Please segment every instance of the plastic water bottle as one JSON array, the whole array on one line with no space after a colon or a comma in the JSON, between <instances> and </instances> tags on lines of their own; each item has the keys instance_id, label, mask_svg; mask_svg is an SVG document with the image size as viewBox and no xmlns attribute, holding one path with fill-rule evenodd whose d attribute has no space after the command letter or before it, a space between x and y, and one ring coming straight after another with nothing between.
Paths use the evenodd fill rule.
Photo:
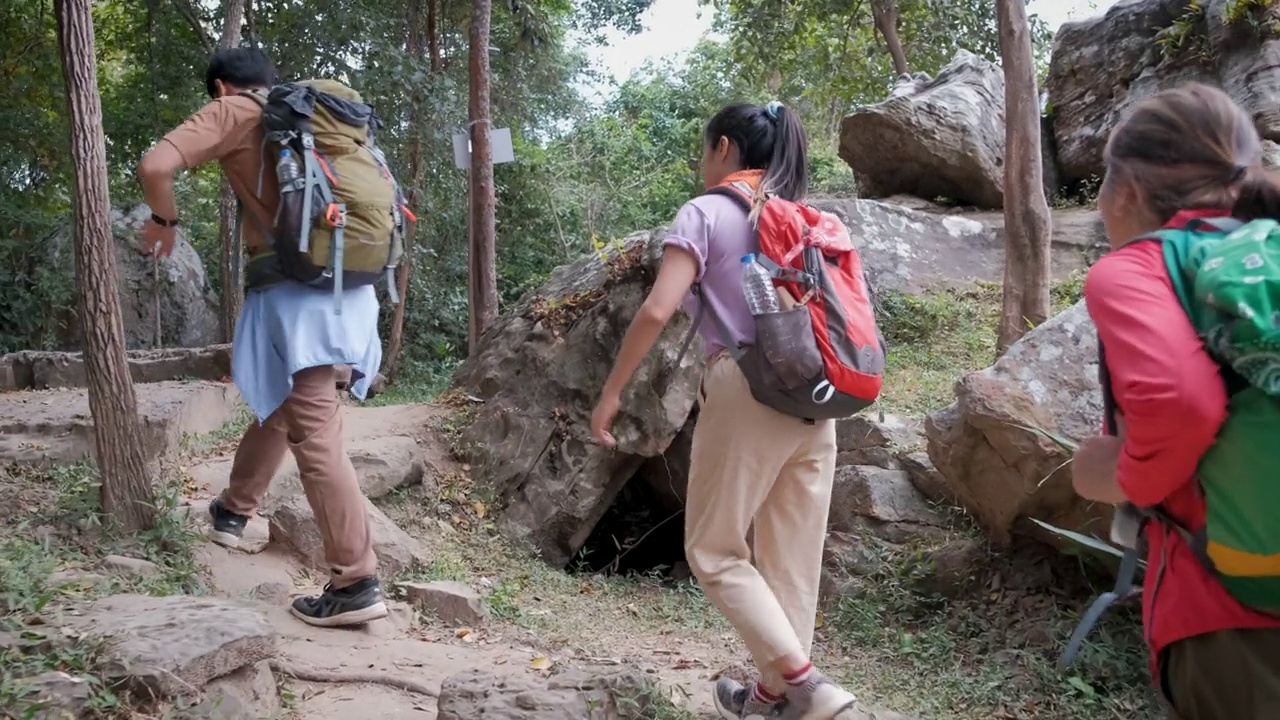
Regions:
<instances>
[{"instance_id":1,"label":"plastic water bottle","mask_svg":"<svg viewBox=\"0 0 1280 720\"><path fill-rule=\"evenodd\" d=\"M753 316L775 313L779 311L779 303L769 271L756 261L756 254L748 254L741 257L741 261L743 270L742 281L744 292L749 309Z\"/></svg>"},{"instance_id":2,"label":"plastic water bottle","mask_svg":"<svg viewBox=\"0 0 1280 720\"><path fill-rule=\"evenodd\" d=\"M285 187L301 177L301 167L297 159L289 148L285 148L280 151L276 169L277 178L283 192L293 191L294 188L287 188Z\"/></svg>"},{"instance_id":3,"label":"plastic water bottle","mask_svg":"<svg viewBox=\"0 0 1280 720\"><path fill-rule=\"evenodd\" d=\"M302 181L302 167L296 155L288 148L282 148L276 166L276 173L280 189L279 203L275 223L275 233L278 238L299 238L304 223L302 216L303 204Z\"/></svg>"}]
</instances>

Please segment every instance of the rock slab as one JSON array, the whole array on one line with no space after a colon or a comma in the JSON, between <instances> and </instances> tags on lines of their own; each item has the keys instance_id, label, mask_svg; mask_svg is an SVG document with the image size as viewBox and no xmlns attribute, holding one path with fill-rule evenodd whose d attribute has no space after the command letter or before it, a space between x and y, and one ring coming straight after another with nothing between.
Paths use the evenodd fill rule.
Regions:
<instances>
[{"instance_id":1,"label":"rock slab","mask_svg":"<svg viewBox=\"0 0 1280 720\"><path fill-rule=\"evenodd\" d=\"M840 128L839 156L853 169L860 197L882 198L901 193L927 199L943 197L984 208L1003 207L1004 111L1004 80L1001 68L967 51L961 50L936 78L912 78L898 85L886 101L860 108L844 118Z\"/></svg>"},{"instance_id":2,"label":"rock slab","mask_svg":"<svg viewBox=\"0 0 1280 720\"><path fill-rule=\"evenodd\" d=\"M83 389L55 390L0 394L0 461L14 461L24 463L72 463L91 458L94 452L93 423L88 404L87 391ZM136 385L144 447L149 460L155 460L179 449L184 435L212 432L238 416L241 406L239 395L231 385L213 382L171 382Z\"/></svg>"},{"instance_id":3,"label":"rock slab","mask_svg":"<svg viewBox=\"0 0 1280 720\"><path fill-rule=\"evenodd\" d=\"M653 683L637 674L622 674L598 676L572 671L545 679L530 677L503 677L481 669L468 669L443 681L438 701L438 720L636 720L650 716L655 699Z\"/></svg>"},{"instance_id":4,"label":"rock slab","mask_svg":"<svg viewBox=\"0 0 1280 720\"><path fill-rule=\"evenodd\" d=\"M186 596L156 597L133 595L117 595L95 601L78 616L66 619L66 627L85 636L106 641L106 680L123 682L138 691L161 697L191 696L213 680L272 657L276 652L277 633L261 610L247 602Z\"/></svg>"},{"instance_id":5,"label":"rock slab","mask_svg":"<svg viewBox=\"0 0 1280 720\"><path fill-rule=\"evenodd\" d=\"M969 374L957 382L957 402L928 416L925 425L929 456L962 507L999 542L1009 541L1023 518L1032 517L1063 528L1104 537L1110 520L1107 508L1081 500L1072 489L1069 467L1070 452L1046 436L1041 430L1078 442L1099 432L1103 409L1098 381L1096 332L1082 301L1029 332L990 368Z\"/></svg>"},{"instance_id":6,"label":"rock slab","mask_svg":"<svg viewBox=\"0 0 1280 720\"><path fill-rule=\"evenodd\" d=\"M489 610L480 594L465 584L453 581L436 581L423 583L410 582L402 583L398 586L406 593L409 602L419 609L431 613L448 625L459 626L475 626L483 623L489 618Z\"/></svg>"},{"instance_id":7,"label":"rock slab","mask_svg":"<svg viewBox=\"0 0 1280 720\"><path fill-rule=\"evenodd\" d=\"M311 568L327 573L330 565L326 562L323 541L314 514L305 495L288 493L282 496L269 498L264 513L269 515L270 539L294 550ZM364 502L380 573L387 575L397 574L425 561L426 553L420 542L403 531L376 506L366 498Z\"/></svg>"}]
</instances>

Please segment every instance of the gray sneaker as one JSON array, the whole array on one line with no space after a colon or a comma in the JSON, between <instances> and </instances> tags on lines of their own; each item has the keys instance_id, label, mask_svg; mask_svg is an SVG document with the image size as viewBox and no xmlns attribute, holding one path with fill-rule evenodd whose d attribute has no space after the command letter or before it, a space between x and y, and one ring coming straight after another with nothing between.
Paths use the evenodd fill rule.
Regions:
<instances>
[{"instance_id":1,"label":"gray sneaker","mask_svg":"<svg viewBox=\"0 0 1280 720\"><path fill-rule=\"evenodd\" d=\"M789 688L783 701L774 706L774 715L764 716L771 720L833 720L841 712L855 705L857 698L814 670L803 685Z\"/></svg>"},{"instance_id":2,"label":"gray sneaker","mask_svg":"<svg viewBox=\"0 0 1280 720\"><path fill-rule=\"evenodd\" d=\"M743 685L729 678L720 678L716 683L713 693L714 704L719 715L726 720L769 720L776 717L775 713L780 703L762 704L753 697L752 687Z\"/></svg>"}]
</instances>

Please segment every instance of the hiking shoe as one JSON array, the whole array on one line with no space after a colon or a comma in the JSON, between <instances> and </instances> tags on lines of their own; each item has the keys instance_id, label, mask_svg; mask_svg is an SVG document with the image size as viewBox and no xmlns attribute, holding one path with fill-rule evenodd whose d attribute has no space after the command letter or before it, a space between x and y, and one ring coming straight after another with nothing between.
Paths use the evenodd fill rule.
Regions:
<instances>
[{"instance_id":1,"label":"hiking shoe","mask_svg":"<svg viewBox=\"0 0 1280 720\"><path fill-rule=\"evenodd\" d=\"M235 513L227 509L223 503L221 496L213 498L209 506L209 512L212 523L212 529L209 534L209 538L214 542L228 548L237 549L243 536L249 517Z\"/></svg>"},{"instance_id":2,"label":"hiking shoe","mask_svg":"<svg viewBox=\"0 0 1280 720\"><path fill-rule=\"evenodd\" d=\"M334 589L331 584L326 585L321 595L300 597L292 603L291 612L305 623L319 627L339 627L363 624L386 617L388 613L377 578L365 578L346 588Z\"/></svg>"},{"instance_id":3,"label":"hiking shoe","mask_svg":"<svg viewBox=\"0 0 1280 720\"><path fill-rule=\"evenodd\" d=\"M767 717L773 720L832 720L841 712L853 706L857 698L814 670L802 685L789 688L783 701L775 706L774 714Z\"/></svg>"},{"instance_id":4,"label":"hiking shoe","mask_svg":"<svg viewBox=\"0 0 1280 720\"><path fill-rule=\"evenodd\" d=\"M745 686L729 678L722 677L716 683L713 693L713 699L716 709L720 716L726 720L764 720L775 717L774 713L780 703L763 704L754 698L751 685Z\"/></svg>"}]
</instances>

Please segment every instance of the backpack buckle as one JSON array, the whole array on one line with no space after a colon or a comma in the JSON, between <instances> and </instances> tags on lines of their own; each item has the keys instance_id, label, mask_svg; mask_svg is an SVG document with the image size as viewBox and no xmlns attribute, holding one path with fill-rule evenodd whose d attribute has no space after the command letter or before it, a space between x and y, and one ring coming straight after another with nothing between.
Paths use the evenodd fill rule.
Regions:
<instances>
[{"instance_id":1,"label":"backpack buckle","mask_svg":"<svg viewBox=\"0 0 1280 720\"><path fill-rule=\"evenodd\" d=\"M325 221L334 229L345 227L346 223L347 211L337 203L331 203L326 207L325 214Z\"/></svg>"}]
</instances>

